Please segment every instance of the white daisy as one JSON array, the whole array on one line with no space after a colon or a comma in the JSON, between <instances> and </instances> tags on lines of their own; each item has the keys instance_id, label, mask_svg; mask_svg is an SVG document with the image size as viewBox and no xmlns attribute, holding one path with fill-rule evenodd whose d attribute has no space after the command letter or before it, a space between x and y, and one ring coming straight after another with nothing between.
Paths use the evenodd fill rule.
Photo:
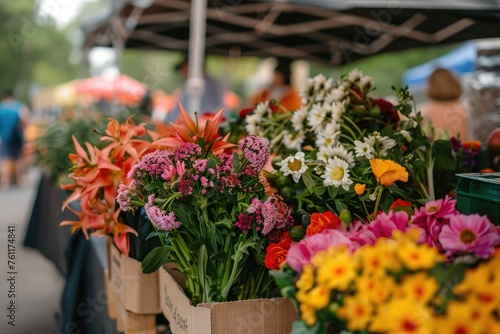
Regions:
<instances>
[{"instance_id":1,"label":"white daisy","mask_svg":"<svg viewBox=\"0 0 500 334\"><path fill-rule=\"evenodd\" d=\"M304 129L304 124L306 120L308 115L308 111L305 107L301 107L293 113L291 120L293 127L296 131L300 131Z\"/></svg>"},{"instance_id":2,"label":"white daisy","mask_svg":"<svg viewBox=\"0 0 500 334\"><path fill-rule=\"evenodd\" d=\"M311 126L312 130L320 132L323 128L323 121L325 120L326 116L326 110L322 108L323 107L319 104L315 104L312 108L307 117L307 119L309 126Z\"/></svg>"},{"instance_id":3,"label":"white daisy","mask_svg":"<svg viewBox=\"0 0 500 334\"><path fill-rule=\"evenodd\" d=\"M325 102L327 103L331 103L341 101L345 99L347 95L347 91L344 86L339 86L339 87L332 89L328 95L327 97L326 95Z\"/></svg>"},{"instance_id":4,"label":"white daisy","mask_svg":"<svg viewBox=\"0 0 500 334\"><path fill-rule=\"evenodd\" d=\"M361 80L361 78L365 75L358 69L356 68L350 71L345 78L348 81L355 83Z\"/></svg>"},{"instance_id":5,"label":"white daisy","mask_svg":"<svg viewBox=\"0 0 500 334\"><path fill-rule=\"evenodd\" d=\"M341 133L339 130L335 131L336 130L333 124L328 124L321 132L317 134L317 138L315 142L317 147L328 146L328 147L332 147L338 143L340 137L340 133Z\"/></svg>"},{"instance_id":6,"label":"white daisy","mask_svg":"<svg viewBox=\"0 0 500 334\"><path fill-rule=\"evenodd\" d=\"M331 108L331 116L333 121L340 122L342 119L342 115L344 114L345 110L345 105L346 101L345 100L341 102L336 102L332 103Z\"/></svg>"},{"instance_id":7,"label":"white daisy","mask_svg":"<svg viewBox=\"0 0 500 334\"><path fill-rule=\"evenodd\" d=\"M292 175L294 182L298 183L300 179L302 174L306 172L308 168L305 162L305 156L304 152L298 152L294 155L290 156L278 163L281 168L280 169L284 176Z\"/></svg>"},{"instance_id":8,"label":"white daisy","mask_svg":"<svg viewBox=\"0 0 500 334\"><path fill-rule=\"evenodd\" d=\"M366 141L362 142L358 140L354 140L355 150L355 156L358 157L364 157L369 160L374 158L375 151L373 145Z\"/></svg>"},{"instance_id":9,"label":"white daisy","mask_svg":"<svg viewBox=\"0 0 500 334\"><path fill-rule=\"evenodd\" d=\"M308 78L303 86L299 89L299 94L302 99L302 103L303 105L307 105L314 95L314 84L315 82L313 78Z\"/></svg>"},{"instance_id":10,"label":"white daisy","mask_svg":"<svg viewBox=\"0 0 500 334\"><path fill-rule=\"evenodd\" d=\"M396 146L396 141L393 139L386 136L379 138L380 148L380 155L383 157L387 155L387 151L390 149L391 149Z\"/></svg>"},{"instance_id":11,"label":"white daisy","mask_svg":"<svg viewBox=\"0 0 500 334\"><path fill-rule=\"evenodd\" d=\"M265 102L260 102L255 108L254 112L252 113L260 115L261 117L270 116L269 107L269 101L263 101Z\"/></svg>"},{"instance_id":12,"label":"white daisy","mask_svg":"<svg viewBox=\"0 0 500 334\"><path fill-rule=\"evenodd\" d=\"M283 143L288 149L292 149L297 151L301 151L303 142L304 142L305 136L303 131L298 131L297 133L293 134L287 131L284 131L283 139Z\"/></svg>"},{"instance_id":13,"label":"white daisy","mask_svg":"<svg viewBox=\"0 0 500 334\"><path fill-rule=\"evenodd\" d=\"M331 146L319 146L319 149L317 153L317 159L324 162L324 163L328 163L328 160L332 158L333 156L333 147Z\"/></svg>"},{"instance_id":14,"label":"white daisy","mask_svg":"<svg viewBox=\"0 0 500 334\"><path fill-rule=\"evenodd\" d=\"M260 126L259 125L263 119L261 115L256 113L247 116L245 120L246 123L245 128L246 132L257 136L262 136L263 134Z\"/></svg>"},{"instance_id":15,"label":"white daisy","mask_svg":"<svg viewBox=\"0 0 500 334\"><path fill-rule=\"evenodd\" d=\"M350 167L354 166L354 162L355 162L353 153L347 150L341 143L338 144L332 148L332 157L337 157L345 161L349 164Z\"/></svg>"},{"instance_id":16,"label":"white daisy","mask_svg":"<svg viewBox=\"0 0 500 334\"><path fill-rule=\"evenodd\" d=\"M321 177L325 179L322 183L326 186L333 186L338 187L342 186L344 190L348 191L350 186L353 182L349 177L349 166L347 162L337 157L333 157L335 158L329 160L324 173Z\"/></svg>"},{"instance_id":17,"label":"white daisy","mask_svg":"<svg viewBox=\"0 0 500 334\"><path fill-rule=\"evenodd\" d=\"M369 88L374 87L375 83L373 79L373 78L370 77L365 75L360 78L360 86L365 88L367 89L371 89Z\"/></svg>"}]
</instances>

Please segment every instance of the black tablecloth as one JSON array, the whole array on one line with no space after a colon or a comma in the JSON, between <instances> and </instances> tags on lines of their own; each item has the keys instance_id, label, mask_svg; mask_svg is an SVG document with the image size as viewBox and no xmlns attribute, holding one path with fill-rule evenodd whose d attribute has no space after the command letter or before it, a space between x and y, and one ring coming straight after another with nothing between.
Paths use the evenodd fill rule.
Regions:
<instances>
[{"instance_id":1,"label":"black tablecloth","mask_svg":"<svg viewBox=\"0 0 500 334\"><path fill-rule=\"evenodd\" d=\"M59 227L60 222L66 220L75 220L76 216L70 210L61 211L63 201L68 197L69 193L56 186L51 179L42 174L39 183L36 194L24 242L24 246L31 247L38 250L48 259L54 263L63 276L66 275L67 269L66 260L64 254L73 237L70 232L70 226Z\"/></svg>"},{"instance_id":2,"label":"black tablecloth","mask_svg":"<svg viewBox=\"0 0 500 334\"><path fill-rule=\"evenodd\" d=\"M67 334L75 333L86 334L117 334L116 321L109 318L107 312L107 305L104 281L104 270L107 266L105 238L93 237L87 241L81 231L71 235L69 227L59 227L59 223L64 220L75 220L75 215L67 210L61 212L62 203L67 197L69 193L60 189L46 176L42 176L40 180L24 242L24 245L38 250L56 266L65 278L65 284L61 302L61 311L62 315L61 332Z\"/></svg>"}]
</instances>

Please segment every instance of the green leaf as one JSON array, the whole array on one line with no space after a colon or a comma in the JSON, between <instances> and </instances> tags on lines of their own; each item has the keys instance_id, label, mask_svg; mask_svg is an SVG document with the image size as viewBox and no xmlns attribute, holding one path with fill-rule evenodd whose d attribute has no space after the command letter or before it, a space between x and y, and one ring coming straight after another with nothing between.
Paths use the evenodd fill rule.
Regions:
<instances>
[{"instance_id":1,"label":"green leaf","mask_svg":"<svg viewBox=\"0 0 500 334\"><path fill-rule=\"evenodd\" d=\"M315 182L310 173L307 172L302 175L302 179L306 187L309 191L310 193L314 193L315 189Z\"/></svg>"},{"instance_id":2,"label":"green leaf","mask_svg":"<svg viewBox=\"0 0 500 334\"><path fill-rule=\"evenodd\" d=\"M325 329L324 326L321 321L317 321L315 325L314 326L310 328L302 321L297 321L293 322L292 330L289 334L318 334L325 333Z\"/></svg>"},{"instance_id":3,"label":"green leaf","mask_svg":"<svg viewBox=\"0 0 500 334\"><path fill-rule=\"evenodd\" d=\"M142 269L144 274L152 273L158 270L162 266L167 263L171 260L170 255L170 251L168 247L159 246L155 248L145 256L142 262Z\"/></svg>"},{"instance_id":4,"label":"green leaf","mask_svg":"<svg viewBox=\"0 0 500 334\"><path fill-rule=\"evenodd\" d=\"M452 143L447 140L438 140L433 143L432 148L432 156L435 160L434 164L434 168L438 170L450 172L454 172L456 168L456 157L454 153Z\"/></svg>"},{"instance_id":5,"label":"green leaf","mask_svg":"<svg viewBox=\"0 0 500 334\"><path fill-rule=\"evenodd\" d=\"M239 167L239 156L235 151L233 154L233 169L234 171L238 171Z\"/></svg>"},{"instance_id":6,"label":"green leaf","mask_svg":"<svg viewBox=\"0 0 500 334\"><path fill-rule=\"evenodd\" d=\"M424 136L418 136L414 138L410 145L410 150L413 151L421 147L429 147L430 145L430 141L428 137Z\"/></svg>"},{"instance_id":7,"label":"green leaf","mask_svg":"<svg viewBox=\"0 0 500 334\"><path fill-rule=\"evenodd\" d=\"M202 291L206 291L206 287L205 284L207 276L206 273L208 257L207 251L205 245L201 245L198 252L198 275L202 287Z\"/></svg>"},{"instance_id":8,"label":"green leaf","mask_svg":"<svg viewBox=\"0 0 500 334\"><path fill-rule=\"evenodd\" d=\"M328 188L327 186L329 196L333 199L337 197L339 191L339 187L329 186Z\"/></svg>"}]
</instances>

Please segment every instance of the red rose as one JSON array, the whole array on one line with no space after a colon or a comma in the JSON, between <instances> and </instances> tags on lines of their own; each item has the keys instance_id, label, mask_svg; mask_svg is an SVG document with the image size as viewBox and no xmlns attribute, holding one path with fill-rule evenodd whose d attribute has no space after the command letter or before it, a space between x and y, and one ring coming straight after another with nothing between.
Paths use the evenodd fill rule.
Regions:
<instances>
[{"instance_id":1,"label":"red rose","mask_svg":"<svg viewBox=\"0 0 500 334\"><path fill-rule=\"evenodd\" d=\"M249 115L249 114L253 112L254 108L245 108L241 110L240 109L239 116L240 118L244 118Z\"/></svg>"},{"instance_id":2,"label":"red rose","mask_svg":"<svg viewBox=\"0 0 500 334\"><path fill-rule=\"evenodd\" d=\"M288 248L284 248L283 246L279 244L272 243L267 246L266 251L266 255L264 261L265 266L269 269L274 270L279 270L280 266L285 260L288 252Z\"/></svg>"},{"instance_id":3,"label":"red rose","mask_svg":"<svg viewBox=\"0 0 500 334\"><path fill-rule=\"evenodd\" d=\"M372 99L372 104L378 106L382 113L388 117L389 117L395 121L399 121L400 120L399 115L393 104L388 101L384 99Z\"/></svg>"},{"instance_id":4,"label":"red rose","mask_svg":"<svg viewBox=\"0 0 500 334\"><path fill-rule=\"evenodd\" d=\"M340 220L338 216L329 211L321 213L313 213L310 218L310 223L307 228L306 235L311 235L319 233L326 229L337 229L340 224Z\"/></svg>"}]
</instances>

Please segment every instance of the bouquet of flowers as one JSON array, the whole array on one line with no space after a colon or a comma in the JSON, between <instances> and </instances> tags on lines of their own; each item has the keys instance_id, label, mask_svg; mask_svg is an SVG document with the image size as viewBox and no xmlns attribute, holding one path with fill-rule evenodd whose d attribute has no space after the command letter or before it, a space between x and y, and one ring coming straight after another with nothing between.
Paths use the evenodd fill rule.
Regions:
<instances>
[{"instance_id":1,"label":"bouquet of flowers","mask_svg":"<svg viewBox=\"0 0 500 334\"><path fill-rule=\"evenodd\" d=\"M338 82L320 75L308 80L301 91L302 107L298 110L283 114L277 112L273 101L262 102L246 119L246 129L248 133L267 138L276 157L273 161L275 172L265 174L270 183L277 188L285 200L293 205L295 210L303 209L310 205L314 206L316 211L325 211L330 208L339 213L343 208L358 216L367 219L381 209L386 211L396 198L423 202L434 198L432 170L437 169L449 170L450 166L455 166L455 158L451 142L446 140L431 141L425 134L421 125L422 117L416 110L411 96L405 88L397 92L398 104L394 105L386 100L374 98L371 94L375 87L373 79L354 69Z\"/></svg>"},{"instance_id":2,"label":"bouquet of flowers","mask_svg":"<svg viewBox=\"0 0 500 334\"><path fill-rule=\"evenodd\" d=\"M136 124L131 116L122 124L115 119L110 119L105 133L100 140L105 143L101 149L85 141L85 148L73 137L73 141L76 152L68 155L72 165L69 177L72 182L60 186L64 189L72 190L71 194L63 204L63 210L67 209L73 212L78 220L61 222L61 226L68 225L72 226L71 231L74 232L81 229L87 238L90 234L100 236L112 235L115 243L122 253L128 256L130 249L129 233L137 236L137 232L131 225L129 220L116 205L116 198L119 184L127 182L126 176L134 164L138 162L143 155L154 149L151 142L159 137L157 133L147 130L144 123Z\"/></svg>"},{"instance_id":3,"label":"bouquet of flowers","mask_svg":"<svg viewBox=\"0 0 500 334\"><path fill-rule=\"evenodd\" d=\"M185 276L187 293L193 304L267 297L271 296L273 280L264 264L264 253L269 242L278 242L292 221L289 208L278 195L266 195L264 185L258 177L269 159L269 149L267 141L252 134L244 138L237 153L234 145L226 141L228 136L221 137L217 132L222 110L204 124L199 124L198 119L192 120L182 107L183 124L171 124L177 135L161 139L153 142L161 148L144 156L128 173L128 181L120 186L117 199L123 212L143 208L156 231L151 235L159 237L163 245L150 252L143 261L143 272L151 272L168 262L175 262Z\"/></svg>"},{"instance_id":4,"label":"bouquet of flowers","mask_svg":"<svg viewBox=\"0 0 500 334\"><path fill-rule=\"evenodd\" d=\"M500 238L499 231L485 216L459 214L455 208L455 201L447 197L418 208L411 217L404 211L392 211L381 213L368 225L357 221L348 227L330 212L318 214L314 221L328 222L310 229L303 239L282 250L282 262L277 265L282 270L272 272L283 293L296 304L301 322L296 323L294 328L297 333L338 333L342 330L352 333L415 333L439 333L444 328L456 329L460 326L475 333L494 333L500 326L500 315L498 311L499 296L492 284L499 284L497 274L492 274L494 266L498 265ZM473 316L474 312L479 312L478 301L485 297L486 306L480 319ZM479 279L472 285L472 278Z\"/></svg>"}]
</instances>

